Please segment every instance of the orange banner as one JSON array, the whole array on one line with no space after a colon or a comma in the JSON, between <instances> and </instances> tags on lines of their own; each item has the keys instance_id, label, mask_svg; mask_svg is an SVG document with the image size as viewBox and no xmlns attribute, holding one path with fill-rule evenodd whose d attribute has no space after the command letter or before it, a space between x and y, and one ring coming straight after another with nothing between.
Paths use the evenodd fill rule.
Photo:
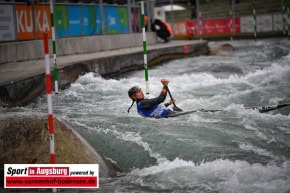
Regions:
<instances>
[{"instance_id":1,"label":"orange banner","mask_svg":"<svg viewBox=\"0 0 290 193\"><path fill-rule=\"evenodd\" d=\"M50 38L51 36L51 31L50 10L49 5L36 5L34 10L32 6L22 5L16 5L17 30L17 35L19 40L25 40L29 39L42 38L43 36L43 32L48 32Z\"/></svg>"},{"instance_id":2,"label":"orange banner","mask_svg":"<svg viewBox=\"0 0 290 193\"><path fill-rule=\"evenodd\" d=\"M44 5L46 6L41 5L37 5L36 7L35 5L35 24L36 34L37 38L43 38L43 33L45 32L49 33L48 34L49 39L51 36L51 22L50 13L50 9L49 5Z\"/></svg>"},{"instance_id":3,"label":"orange banner","mask_svg":"<svg viewBox=\"0 0 290 193\"><path fill-rule=\"evenodd\" d=\"M174 25L174 35L177 36L186 36L187 34L186 26L186 22L184 21L180 21L182 22L175 22Z\"/></svg>"}]
</instances>

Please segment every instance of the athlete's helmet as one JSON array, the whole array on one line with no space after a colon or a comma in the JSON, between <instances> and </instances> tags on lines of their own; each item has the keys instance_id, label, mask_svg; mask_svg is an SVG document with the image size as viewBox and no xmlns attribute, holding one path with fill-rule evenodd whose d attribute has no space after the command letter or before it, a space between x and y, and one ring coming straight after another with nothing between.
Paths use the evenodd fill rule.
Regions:
<instances>
[{"instance_id":1,"label":"athlete's helmet","mask_svg":"<svg viewBox=\"0 0 290 193\"><path fill-rule=\"evenodd\" d=\"M140 87L136 86L133 87L128 90L128 95L131 99L132 97L131 96L136 92L139 90L141 90Z\"/></svg>"}]
</instances>

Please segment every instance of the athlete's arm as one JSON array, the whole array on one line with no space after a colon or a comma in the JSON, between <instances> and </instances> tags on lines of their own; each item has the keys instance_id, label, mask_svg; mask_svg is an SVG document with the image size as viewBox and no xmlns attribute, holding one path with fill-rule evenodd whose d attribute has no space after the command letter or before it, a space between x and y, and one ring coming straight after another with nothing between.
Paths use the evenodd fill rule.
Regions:
<instances>
[{"instance_id":1,"label":"athlete's arm","mask_svg":"<svg viewBox=\"0 0 290 193\"><path fill-rule=\"evenodd\" d=\"M145 99L140 102L141 107L144 109L149 109L156 105L157 105L165 101L167 95L167 91L165 86L164 86L159 96L155 98L149 99Z\"/></svg>"}]
</instances>

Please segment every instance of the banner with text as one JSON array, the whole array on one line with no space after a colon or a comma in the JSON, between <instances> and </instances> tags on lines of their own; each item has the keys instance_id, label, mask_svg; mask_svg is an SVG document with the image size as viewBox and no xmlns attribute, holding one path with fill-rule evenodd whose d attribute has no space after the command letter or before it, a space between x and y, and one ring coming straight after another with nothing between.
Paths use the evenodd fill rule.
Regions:
<instances>
[{"instance_id":1,"label":"banner with text","mask_svg":"<svg viewBox=\"0 0 290 193\"><path fill-rule=\"evenodd\" d=\"M192 20L186 21L186 26L187 34L190 38L190 36L205 35L227 35L231 33L240 33L241 29L240 25L241 25L239 17L235 17L234 20L231 18L208 19L200 20ZM176 23L175 22L176 29L178 29L177 25L178 26L180 22Z\"/></svg>"},{"instance_id":2,"label":"banner with text","mask_svg":"<svg viewBox=\"0 0 290 193\"><path fill-rule=\"evenodd\" d=\"M128 33L129 31L128 16L127 12L127 8L125 7L119 7L117 8L118 16L118 33Z\"/></svg>"},{"instance_id":3,"label":"banner with text","mask_svg":"<svg viewBox=\"0 0 290 193\"><path fill-rule=\"evenodd\" d=\"M104 24L105 24L104 28L104 32L107 33L112 34L116 34L118 31L117 19L118 20L117 8L113 6L105 6L104 9Z\"/></svg>"},{"instance_id":4,"label":"banner with text","mask_svg":"<svg viewBox=\"0 0 290 193\"><path fill-rule=\"evenodd\" d=\"M174 25L174 36L186 36L187 34L187 28L186 28L187 26L185 21L181 21L179 22L175 22Z\"/></svg>"},{"instance_id":5,"label":"banner with text","mask_svg":"<svg viewBox=\"0 0 290 193\"><path fill-rule=\"evenodd\" d=\"M17 35L19 40L25 40L29 39L42 38L43 36L43 32L47 32L49 36L50 38L51 36L51 32L50 25L51 27L50 14L50 10L49 5L36 5L34 9L32 9L32 6L22 5L16 5L17 33L18 31Z\"/></svg>"},{"instance_id":6,"label":"banner with text","mask_svg":"<svg viewBox=\"0 0 290 193\"><path fill-rule=\"evenodd\" d=\"M89 35L94 35L96 32L96 21L95 6L83 6L82 8L83 30L83 34L88 36Z\"/></svg>"},{"instance_id":7,"label":"banner with text","mask_svg":"<svg viewBox=\"0 0 290 193\"><path fill-rule=\"evenodd\" d=\"M99 188L99 164L4 164L4 188Z\"/></svg>"},{"instance_id":8,"label":"banner with text","mask_svg":"<svg viewBox=\"0 0 290 193\"><path fill-rule=\"evenodd\" d=\"M13 5L1 5L0 10L1 25L0 30L0 41L8 41L15 40L16 38L14 18L14 12Z\"/></svg>"},{"instance_id":9,"label":"banner with text","mask_svg":"<svg viewBox=\"0 0 290 193\"><path fill-rule=\"evenodd\" d=\"M66 37L68 34L68 24L67 11L67 7L64 5L55 5L55 18L56 36L59 37Z\"/></svg>"},{"instance_id":10,"label":"banner with text","mask_svg":"<svg viewBox=\"0 0 290 193\"><path fill-rule=\"evenodd\" d=\"M71 36L80 36L82 31L81 14L81 6L79 6L71 5L67 7L68 15L69 28L68 35Z\"/></svg>"}]
</instances>

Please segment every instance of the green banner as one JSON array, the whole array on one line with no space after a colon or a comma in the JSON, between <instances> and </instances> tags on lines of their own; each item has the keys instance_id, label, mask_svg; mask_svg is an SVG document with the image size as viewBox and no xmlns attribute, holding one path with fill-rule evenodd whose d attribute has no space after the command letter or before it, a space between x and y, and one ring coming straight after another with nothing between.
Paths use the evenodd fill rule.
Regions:
<instances>
[{"instance_id":1,"label":"green banner","mask_svg":"<svg viewBox=\"0 0 290 193\"><path fill-rule=\"evenodd\" d=\"M118 9L117 7L118 16L119 20L117 21L119 21L118 32L121 33L127 33L129 32L128 19L127 8L123 7L119 7Z\"/></svg>"},{"instance_id":2,"label":"green banner","mask_svg":"<svg viewBox=\"0 0 290 193\"><path fill-rule=\"evenodd\" d=\"M67 13L67 9L65 5L56 5L55 8L55 18L56 36L59 37L67 37L68 35L68 22Z\"/></svg>"}]
</instances>

